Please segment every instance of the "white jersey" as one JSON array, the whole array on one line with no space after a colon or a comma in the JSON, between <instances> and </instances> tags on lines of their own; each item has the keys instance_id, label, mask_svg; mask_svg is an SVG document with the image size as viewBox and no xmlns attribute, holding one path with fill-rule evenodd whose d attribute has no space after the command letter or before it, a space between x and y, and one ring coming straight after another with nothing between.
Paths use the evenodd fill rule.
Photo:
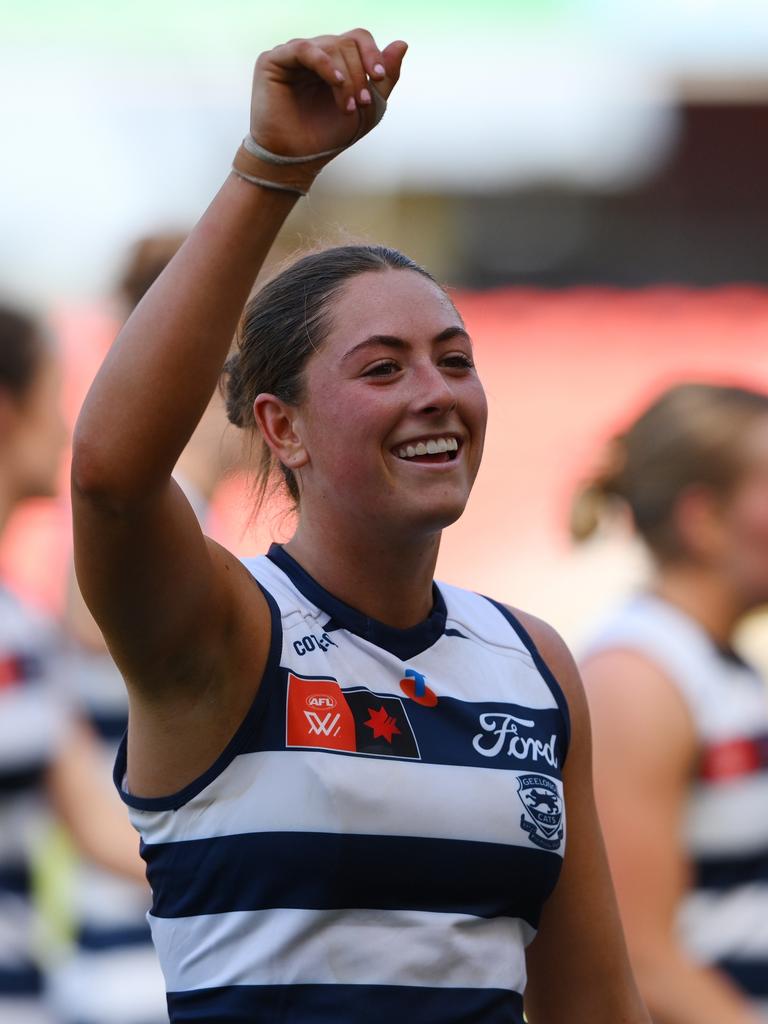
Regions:
<instances>
[{"instance_id":1,"label":"white jersey","mask_svg":"<svg viewBox=\"0 0 768 1024\"><path fill-rule=\"evenodd\" d=\"M471 1021L522 1023L526 947L535 934L543 904L557 882L565 844L562 779L569 729L565 697L526 632L509 611L485 598L442 584L434 589L434 608L427 621L402 631L369 619L323 590L282 548L273 545L269 555L246 563L269 600L273 642L257 699L228 747L204 775L172 797L145 799L125 792L125 746L117 758L115 776L141 838L154 897L149 921L167 983L170 1020L296 1024L390 1024L393 1019L454 1024Z\"/></svg>"},{"instance_id":2,"label":"white jersey","mask_svg":"<svg viewBox=\"0 0 768 1024\"><path fill-rule=\"evenodd\" d=\"M44 1019L39 1002L43 991L43 977L35 954L36 932L32 901L30 861L47 821L45 811L44 777L64 733L65 709L53 687L52 669L56 647L54 630L45 619L28 609L9 591L0 587L0 1021Z\"/></svg>"},{"instance_id":3,"label":"white jersey","mask_svg":"<svg viewBox=\"0 0 768 1024\"><path fill-rule=\"evenodd\" d=\"M698 740L699 757L690 790L683 835L693 870L692 889L682 906L679 925L685 946L699 961L719 967L768 1011L768 696L765 683L753 668L729 651L722 651L695 621L668 603L648 594L634 598L603 624L585 651L587 656L609 649L634 649L656 663L676 685L689 710Z\"/></svg>"}]
</instances>

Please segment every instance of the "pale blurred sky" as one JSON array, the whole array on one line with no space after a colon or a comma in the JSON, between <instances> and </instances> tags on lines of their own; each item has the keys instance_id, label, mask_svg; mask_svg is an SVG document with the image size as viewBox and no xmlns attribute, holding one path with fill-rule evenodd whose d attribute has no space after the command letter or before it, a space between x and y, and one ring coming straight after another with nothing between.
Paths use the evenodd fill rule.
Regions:
<instances>
[{"instance_id":1,"label":"pale blurred sky","mask_svg":"<svg viewBox=\"0 0 768 1024\"><path fill-rule=\"evenodd\" d=\"M144 230L192 223L225 175L233 152L246 129L252 63L258 52L292 36L348 29L361 21L360 8L346 0L300 0L279 4L239 0L159 0L109 4L78 0L0 0L0 184L0 289L44 302L58 296L98 294L110 281L126 244ZM652 174L675 144L675 94L680 80L713 76L724 82L765 77L768 48L768 3L761 0L443 0L439 3L386 0L363 17L382 44L399 35L412 45L402 82L383 125L324 174L322 188L348 191L505 189L535 180L618 189Z\"/></svg>"}]
</instances>

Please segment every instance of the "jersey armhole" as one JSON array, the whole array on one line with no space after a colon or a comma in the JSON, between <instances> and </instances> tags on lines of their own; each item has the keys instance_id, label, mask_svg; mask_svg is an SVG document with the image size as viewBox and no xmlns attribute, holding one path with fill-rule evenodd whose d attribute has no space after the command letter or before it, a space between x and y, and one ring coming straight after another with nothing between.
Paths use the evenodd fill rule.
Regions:
<instances>
[{"instance_id":1,"label":"jersey armhole","mask_svg":"<svg viewBox=\"0 0 768 1024\"><path fill-rule=\"evenodd\" d=\"M571 724L569 706L564 692L556 677L543 657L532 637L517 617L503 604L482 594L490 604L495 607L508 623L527 649L537 669L550 690L563 719L565 732L564 742L563 765L566 760L571 738Z\"/></svg>"},{"instance_id":2,"label":"jersey armhole","mask_svg":"<svg viewBox=\"0 0 768 1024\"><path fill-rule=\"evenodd\" d=\"M127 731L123 735L117 752L113 773L113 780L121 798L129 807L139 810L156 811L178 809L198 794L221 774L242 750L263 716L275 681L279 680L282 645L282 623L280 610L273 596L256 580L269 607L271 624L271 632L268 656L261 682L252 703L232 738L211 766L193 781L174 794L161 797L145 798L133 795L125 787L127 764Z\"/></svg>"}]
</instances>

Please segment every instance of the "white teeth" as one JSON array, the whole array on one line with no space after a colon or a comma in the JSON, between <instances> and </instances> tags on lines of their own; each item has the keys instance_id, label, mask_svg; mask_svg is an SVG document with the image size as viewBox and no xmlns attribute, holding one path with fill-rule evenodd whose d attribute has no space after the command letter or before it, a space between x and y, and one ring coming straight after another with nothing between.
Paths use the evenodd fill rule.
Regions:
<instances>
[{"instance_id":1,"label":"white teeth","mask_svg":"<svg viewBox=\"0 0 768 1024\"><path fill-rule=\"evenodd\" d=\"M405 459L428 454L434 454L457 451L459 446L456 437L441 437L430 439L425 442L421 441L414 444L410 444L402 447L397 450L398 457Z\"/></svg>"}]
</instances>

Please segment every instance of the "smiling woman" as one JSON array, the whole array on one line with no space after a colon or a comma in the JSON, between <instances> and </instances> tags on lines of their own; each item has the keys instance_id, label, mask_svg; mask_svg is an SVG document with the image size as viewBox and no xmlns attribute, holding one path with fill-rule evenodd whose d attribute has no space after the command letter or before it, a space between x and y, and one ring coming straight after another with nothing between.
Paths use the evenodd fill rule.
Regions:
<instances>
[{"instance_id":1,"label":"smiling woman","mask_svg":"<svg viewBox=\"0 0 768 1024\"><path fill-rule=\"evenodd\" d=\"M464 322L445 291L410 259L383 247L341 247L301 259L246 303L254 280L285 217L325 163L376 125L399 74L405 43L379 49L366 31L289 42L259 57L254 78L251 129L219 194L189 239L129 319L94 383L78 423L73 463L76 558L81 588L129 685L131 725L116 762L114 777L139 832L154 898L149 920L166 979L170 1020L384 1024L395 1017L432 1024L523 1022L523 1006L537 1024L647 1024L627 963L592 798L589 731L583 694L569 653L548 626L487 599L432 580L442 531L463 513L480 463L488 410ZM273 472L280 474L297 508L297 528L289 543L242 563L204 535L170 474L209 400L239 321L238 349L224 373L230 418L261 440L261 494Z\"/></svg>"}]
</instances>

